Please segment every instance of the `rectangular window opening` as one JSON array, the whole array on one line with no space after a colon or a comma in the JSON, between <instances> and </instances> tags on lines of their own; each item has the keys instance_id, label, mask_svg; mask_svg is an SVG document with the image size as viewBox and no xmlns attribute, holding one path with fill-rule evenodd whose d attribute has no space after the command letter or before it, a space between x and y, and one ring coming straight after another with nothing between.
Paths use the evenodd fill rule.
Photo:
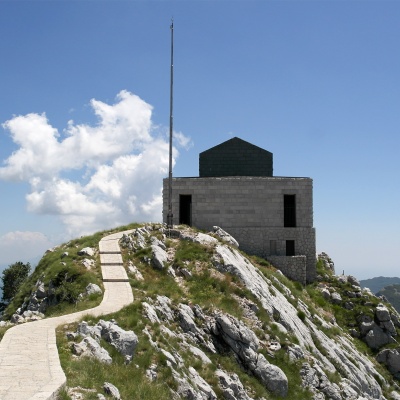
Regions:
<instances>
[{"instance_id":1,"label":"rectangular window opening","mask_svg":"<svg viewBox=\"0 0 400 400\"><path fill-rule=\"evenodd\" d=\"M293 240L286 240L286 256L295 256L295 241Z\"/></svg>"},{"instance_id":2,"label":"rectangular window opening","mask_svg":"<svg viewBox=\"0 0 400 400\"><path fill-rule=\"evenodd\" d=\"M296 227L296 196L294 195L284 195L284 227Z\"/></svg>"},{"instance_id":3,"label":"rectangular window opening","mask_svg":"<svg viewBox=\"0 0 400 400\"><path fill-rule=\"evenodd\" d=\"M180 195L179 198L179 224L184 224L190 226L192 225L192 195Z\"/></svg>"}]
</instances>

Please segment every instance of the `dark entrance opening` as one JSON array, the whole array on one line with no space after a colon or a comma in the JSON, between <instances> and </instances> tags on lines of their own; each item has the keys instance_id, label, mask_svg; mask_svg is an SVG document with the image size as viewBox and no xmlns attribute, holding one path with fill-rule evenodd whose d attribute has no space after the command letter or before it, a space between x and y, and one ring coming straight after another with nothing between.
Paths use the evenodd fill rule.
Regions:
<instances>
[{"instance_id":1,"label":"dark entrance opening","mask_svg":"<svg viewBox=\"0 0 400 400\"><path fill-rule=\"evenodd\" d=\"M295 256L295 241L293 240L286 240L286 256Z\"/></svg>"},{"instance_id":2,"label":"dark entrance opening","mask_svg":"<svg viewBox=\"0 0 400 400\"><path fill-rule=\"evenodd\" d=\"M190 195L180 195L179 202L179 224L184 224L190 226L192 225L192 196Z\"/></svg>"},{"instance_id":3,"label":"dark entrance opening","mask_svg":"<svg viewBox=\"0 0 400 400\"><path fill-rule=\"evenodd\" d=\"M296 227L296 199L295 195L284 195L284 227Z\"/></svg>"}]
</instances>

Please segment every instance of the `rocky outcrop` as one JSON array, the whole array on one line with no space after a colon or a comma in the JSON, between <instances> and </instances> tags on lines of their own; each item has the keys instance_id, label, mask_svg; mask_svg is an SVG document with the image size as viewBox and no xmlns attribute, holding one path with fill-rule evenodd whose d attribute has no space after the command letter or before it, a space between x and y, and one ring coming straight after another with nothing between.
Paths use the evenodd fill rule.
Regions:
<instances>
[{"instance_id":1,"label":"rocky outcrop","mask_svg":"<svg viewBox=\"0 0 400 400\"><path fill-rule=\"evenodd\" d=\"M381 351L376 357L377 361L384 364L388 369L391 374L397 379L400 379L400 348L396 348L398 349L386 349Z\"/></svg>"}]
</instances>

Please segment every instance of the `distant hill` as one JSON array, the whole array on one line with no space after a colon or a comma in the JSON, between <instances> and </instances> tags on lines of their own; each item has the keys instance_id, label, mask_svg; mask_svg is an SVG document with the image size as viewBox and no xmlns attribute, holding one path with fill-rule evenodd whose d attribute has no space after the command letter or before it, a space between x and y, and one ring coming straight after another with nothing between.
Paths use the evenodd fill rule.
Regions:
<instances>
[{"instance_id":1,"label":"distant hill","mask_svg":"<svg viewBox=\"0 0 400 400\"><path fill-rule=\"evenodd\" d=\"M400 284L393 284L385 287L378 292L377 295L384 295L387 299L393 306L396 310L400 312Z\"/></svg>"},{"instance_id":2,"label":"distant hill","mask_svg":"<svg viewBox=\"0 0 400 400\"><path fill-rule=\"evenodd\" d=\"M400 278L398 277L385 277L379 276L381 277L377 277L369 279L364 280L360 280L360 283L361 287L365 288L366 287L370 289L373 293L377 293L378 292L382 289L387 286L396 284L400 284Z\"/></svg>"}]
</instances>

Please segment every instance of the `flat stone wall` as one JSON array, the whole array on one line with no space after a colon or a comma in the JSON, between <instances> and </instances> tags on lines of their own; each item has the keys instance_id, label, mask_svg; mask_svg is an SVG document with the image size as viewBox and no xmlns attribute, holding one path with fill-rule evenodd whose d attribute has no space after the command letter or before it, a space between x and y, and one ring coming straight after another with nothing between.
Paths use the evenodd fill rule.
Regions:
<instances>
[{"instance_id":1,"label":"flat stone wall","mask_svg":"<svg viewBox=\"0 0 400 400\"><path fill-rule=\"evenodd\" d=\"M209 230L215 225L234 227L250 226L255 227L283 227L284 210L283 203L284 194L296 195L296 213L297 227L313 227L313 219L312 178L262 177L220 177L218 178L174 178L172 189L172 209L176 223L178 223L179 215L179 195L192 195L192 225L202 229ZM164 182L164 205L163 210L164 218L166 222L168 203L167 195L168 191L168 182L167 178Z\"/></svg>"},{"instance_id":2,"label":"flat stone wall","mask_svg":"<svg viewBox=\"0 0 400 400\"><path fill-rule=\"evenodd\" d=\"M316 277L316 251L315 228L259 228L249 227L235 228L222 226L222 228L232 235L239 243L239 247L245 252L259 256L266 259L272 263L275 267L280 269L289 277L295 276L299 275L298 270L298 265L297 256L306 256L305 267L305 280L312 283ZM295 257L286 257L286 240L295 240ZM290 262L293 262L293 273L285 273L285 271L289 271ZM276 246L275 249L271 249L271 241L275 241ZM303 278L297 280L303 283ZM275 262L281 263L277 266Z\"/></svg>"},{"instance_id":3,"label":"flat stone wall","mask_svg":"<svg viewBox=\"0 0 400 400\"><path fill-rule=\"evenodd\" d=\"M282 271L284 275L291 279L299 282L303 284L303 285L307 283L307 256L268 256L267 259L272 265Z\"/></svg>"},{"instance_id":4,"label":"flat stone wall","mask_svg":"<svg viewBox=\"0 0 400 400\"><path fill-rule=\"evenodd\" d=\"M273 177L211 177L209 178L174 178L172 188L172 210L174 217L174 224L179 224L179 201L180 195L191 195L192 199L191 208L191 225L210 232L213 226L220 226L238 240L241 249L251 254L258 255L266 259L270 256L286 257L286 240L295 240L295 256L306 255L306 279L309 283L315 280L316 260L315 231L313 227L313 211L312 178ZM284 228L284 198L287 194L296 196L296 228ZM168 210L168 179L164 179L163 218L165 223ZM271 252L271 240L275 241L276 251ZM294 261L294 271L298 270L297 261ZM289 261L285 261L285 265L289 265Z\"/></svg>"}]
</instances>

